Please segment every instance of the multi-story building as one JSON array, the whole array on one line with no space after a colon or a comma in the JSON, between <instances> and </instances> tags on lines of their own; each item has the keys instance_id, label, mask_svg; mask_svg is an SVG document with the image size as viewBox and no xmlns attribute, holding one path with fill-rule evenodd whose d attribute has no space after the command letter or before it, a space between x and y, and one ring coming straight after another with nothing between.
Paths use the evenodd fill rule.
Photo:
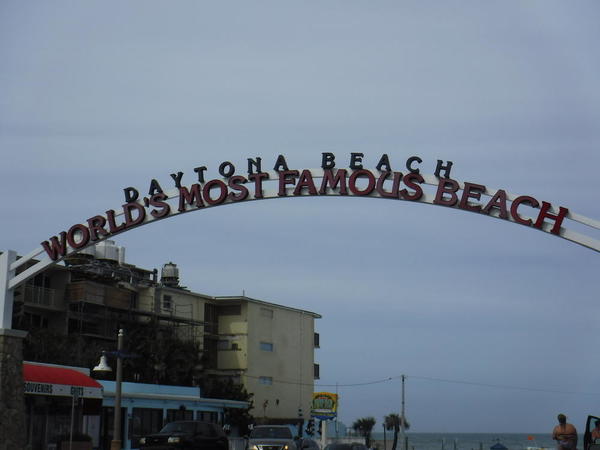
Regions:
<instances>
[{"instance_id":1,"label":"multi-story building","mask_svg":"<svg viewBox=\"0 0 600 450\"><path fill-rule=\"evenodd\" d=\"M314 379L318 379L319 367L314 361L314 349L318 347L318 335L315 331L314 320L321 317L313 312L296 309L241 296L242 297L216 297L213 302L216 312L218 339L216 343L217 363L214 370L209 373L222 377L230 377L242 383L248 391L254 394L255 418L272 422L276 421L285 422L309 416L312 396Z\"/></svg>"},{"instance_id":2,"label":"multi-story building","mask_svg":"<svg viewBox=\"0 0 600 450\"><path fill-rule=\"evenodd\" d=\"M17 289L13 313L13 327L26 330L48 329L65 336L80 336L114 346L118 329L146 325L156 331L157 338L163 332L173 333L180 339L195 342L202 358L193 379L194 384L208 383L215 379L230 379L243 385L249 393L254 394L254 417L261 420L290 422L309 415L314 379L318 377L318 366L314 360L314 351L318 346L318 335L315 331L314 321L321 316L315 313L244 297L215 297L191 291L180 286L177 265L169 263L162 268L160 280L157 270L147 270L125 263L124 249L109 241L105 241L65 261L65 265L55 265ZM159 375L167 369L156 360L152 368Z\"/></svg>"}]
</instances>

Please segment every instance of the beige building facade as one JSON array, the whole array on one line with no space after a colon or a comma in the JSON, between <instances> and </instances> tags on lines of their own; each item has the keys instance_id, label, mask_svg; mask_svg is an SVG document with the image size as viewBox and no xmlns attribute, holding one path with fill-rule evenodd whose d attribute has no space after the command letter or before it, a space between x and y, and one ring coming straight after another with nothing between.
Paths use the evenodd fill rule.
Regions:
<instances>
[{"instance_id":1,"label":"beige building facade","mask_svg":"<svg viewBox=\"0 0 600 450\"><path fill-rule=\"evenodd\" d=\"M318 335L315 331L315 319L321 318L317 313L288 307L242 296L243 297L216 297L215 302L219 311L218 326L219 333L218 350L218 375L238 378L248 391L254 394L254 417L266 421L286 421L309 417L314 381L318 377L319 367L315 362L314 354L319 342Z\"/></svg>"}]
</instances>

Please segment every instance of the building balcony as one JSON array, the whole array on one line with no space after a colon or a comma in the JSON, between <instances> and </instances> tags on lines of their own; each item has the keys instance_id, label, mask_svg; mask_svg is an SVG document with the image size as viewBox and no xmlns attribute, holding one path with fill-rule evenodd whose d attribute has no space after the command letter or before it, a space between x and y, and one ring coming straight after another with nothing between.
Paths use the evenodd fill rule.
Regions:
<instances>
[{"instance_id":1,"label":"building balcony","mask_svg":"<svg viewBox=\"0 0 600 450\"><path fill-rule=\"evenodd\" d=\"M61 309L59 304L58 304L56 292L54 289L38 286L26 284L22 291L23 297L22 301L27 305L57 310Z\"/></svg>"},{"instance_id":2,"label":"building balcony","mask_svg":"<svg viewBox=\"0 0 600 450\"><path fill-rule=\"evenodd\" d=\"M95 304L113 308L126 310L135 309L136 292L126 289L121 289L117 287L109 286L104 285L88 281L81 281L67 284L66 297L70 303L74 303L78 302Z\"/></svg>"}]
</instances>

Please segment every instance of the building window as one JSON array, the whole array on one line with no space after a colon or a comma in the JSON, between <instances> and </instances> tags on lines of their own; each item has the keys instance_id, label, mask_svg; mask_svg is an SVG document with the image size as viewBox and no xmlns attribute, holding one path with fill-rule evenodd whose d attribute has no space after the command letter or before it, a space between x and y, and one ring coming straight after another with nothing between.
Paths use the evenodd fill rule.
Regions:
<instances>
[{"instance_id":1,"label":"building window","mask_svg":"<svg viewBox=\"0 0 600 450\"><path fill-rule=\"evenodd\" d=\"M197 411L197 420L206 422L217 423L218 419L218 414L217 412L205 411Z\"/></svg>"},{"instance_id":2,"label":"building window","mask_svg":"<svg viewBox=\"0 0 600 450\"><path fill-rule=\"evenodd\" d=\"M259 379L259 383L263 385L272 385L273 383L273 381L272 377L262 376L260 376Z\"/></svg>"},{"instance_id":3,"label":"building window","mask_svg":"<svg viewBox=\"0 0 600 450\"><path fill-rule=\"evenodd\" d=\"M240 350L239 343L237 342L233 342L229 339L220 339L217 343L217 350L226 351L224 350L229 350L236 351Z\"/></svg>"},{"instance_id":4,"label":"building window","mask_svg":"<svg viewBox=\"0 0 600 450\"><path fill-rule=\"evenodd\" d=\"M130 433L133 448L139 448L139 440L142 436L158 432L163 426L163 409L132 408L132 415L130 424L131 428Z\"/></svg>"},{"instance_id":5,"label":"building window","mask_svg":"<svg viewBox=\"0 0 600 450\"><path fill-rule=\"evenodd\" d=\"M320 348L320 337L319 333L314 332L314 347L316 348Z\"/></svg>"},{"instance_id":6,"label":"building window","mask_svg":"<svg viewBox=\"0 0 600 450\"><path fill-rule=\"evenodd\" d=\"M136 292L131 292L130 301L130 309L134 309L132 310L138 309L138 293Z\"/></svg>"},{"instance_id":7,"label":"building window","mask_svg":"<svg viewBox=\"0 0 600 450\"><path fill-rule=\"evenodd\" d=\"M314 378L315 380L319 380L320 378L320 368L319 364L315 363L314 366Z\"/></svg>"},{"instance_id":8,"label":"building window","mask_svg":"<svg viewBox=\"0 0 600 450\"><path fill-rule=\"evenodd\" d=\"M273 343L265 342L260 342L260 349L263 351L273 352Z\"/></svg>"},{"instance_id":9,"label":"building window","mask_svg":"<svg viewBox=\"0 0 600 450\"><path fill-rule=\"evenodd\" d=\"M50 278L45 274L40 274L36 276L27 284L32 284L39 287L50 288Z\"/></svg>"},{"instance_id":10,"label":"building window","mask_svg":"<svg viewBox=\"0 0 600 450\"><path fill-rule=\"evenodd\" d=\"M172 296L170 295L164 295L163 298L163 309L167 310L171 310L172 308Z\"/></svg>"},{"instance_id":11,"label":"building window","mask_svg":"<svg viewBox=\"0 0 600 450\"><path fill-rule=\"evenodd\" d=\"M223 306L219 307L219 311L218 309L220 315L233 315L237 316L241 315L241 305L226 305L228 306Z\"/></svg>"},{"instance_id":12,"label":"building window","mask_svg":"<svg viewBox=\"0 0 600 450\"><path fill-rule=\"evenodd\" d=\"M260 310L260 314L261 316L266 318L273 319L273 311L272 309L264 308L261 307Z\"/></svg>"}]
</instances>

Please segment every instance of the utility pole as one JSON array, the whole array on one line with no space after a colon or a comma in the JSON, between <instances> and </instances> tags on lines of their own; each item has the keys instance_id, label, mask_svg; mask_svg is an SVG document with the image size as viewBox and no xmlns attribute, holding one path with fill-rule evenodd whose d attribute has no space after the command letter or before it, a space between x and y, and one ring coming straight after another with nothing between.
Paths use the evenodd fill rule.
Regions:
<instances>
[{"instance_id":1,"label":"utility pole","mask_svg":"<svg viewBox=\"0 0 600 450\"><path fill-rule=\"evenodd\" d=\"M123 357L122 359L123 348L124 330L120 328L118 332L117 353L116 382L115 385L115 403L114 414L113 435L113 439L111 443L111 450L119 450L122 448L121 433L121 407L122 385L122 373Z\"/></svg>"},{"instance_id":2,"label":"utility pole","mask_svg":"<svg viewBox=\"0 0 600 450\"><path fill-rule=\"evenodd\" d=\"M401 418L400 416L401 424L400 422L401 430L401 449L406 450L405 433L405 376L403 373L401 376L402 387L401 392Z\"/></svg>"},{"instance_id":3,"label":"utility pole","mask_svg":"<svg viewBox=\"0 0 600 450\"><path fill-rule=\"evenodd\" d=\"M339 410L339 400L338 387L338 383L336 380L336 399L337 407L336 405L335 424L335 436L336 442L337 442L339 438L338 425L338 415L337 411Z\"/></svg>"}]
</instances>

